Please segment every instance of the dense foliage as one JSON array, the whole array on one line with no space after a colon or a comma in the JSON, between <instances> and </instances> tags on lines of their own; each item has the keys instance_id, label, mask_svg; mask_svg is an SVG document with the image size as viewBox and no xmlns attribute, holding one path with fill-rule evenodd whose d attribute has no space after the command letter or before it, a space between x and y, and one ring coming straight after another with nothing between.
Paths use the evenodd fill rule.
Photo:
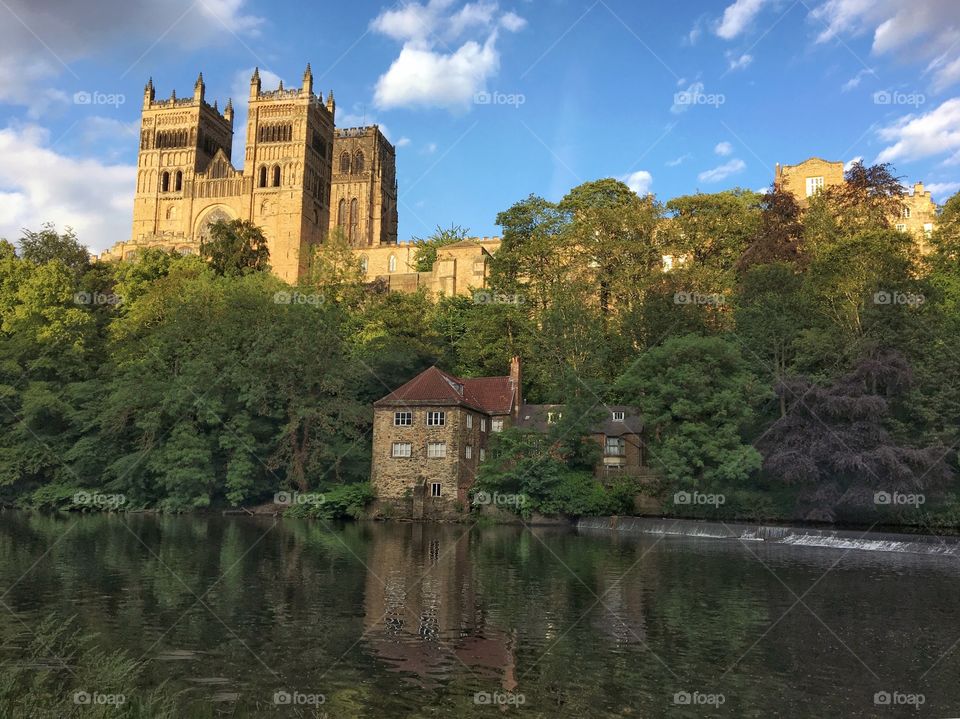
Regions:
<instances>
[{"instance_id":1,"label":"dense foliage","mask_svg":"<svg viewBox=\"0 0 960 719\"><path fill-rule=\"evenodd\" d=\"M355 514L370 490L351 486L369 479L371 402L433 363L464 376L506 373L510 356L522 356L527 401L567 403L568 435L540 436L507 431L489 454L477 487L528 496L528 511L575 514L628 511L634 485L662 500L681 490L718 493L757 516L937 523L956 486L956 443L960 414L960 197L947 201L926 253L919 252L917 239L894 229L903 191L888 167L853 166L846 187L824 190L802 206L774 188L765 195L742 190L678 197L663 205L611 179L582 184L556 203L531 195L498 215L504 243L491 261L488 285L471 298L388 293L363 284L359 264L342 237L334 237L316 254L308 280L294 288L273 277L260 229L243 222L215 226L200 258L147 250L133 262L91 265L76 237L49 226L0 247L0 490L5 500L66 507L76 490L124 495L130 505L178 510L269 501L277 491L322 492L336 499L337 514ZM644 414L644 456L652 476L599 485L592 478L591 447L572 442L606 403L635 404ZM923 494L923 507L879 507L874 494ZM454 225L429 239L417 262L466 234Z\"/></svg>"}]
</instances>

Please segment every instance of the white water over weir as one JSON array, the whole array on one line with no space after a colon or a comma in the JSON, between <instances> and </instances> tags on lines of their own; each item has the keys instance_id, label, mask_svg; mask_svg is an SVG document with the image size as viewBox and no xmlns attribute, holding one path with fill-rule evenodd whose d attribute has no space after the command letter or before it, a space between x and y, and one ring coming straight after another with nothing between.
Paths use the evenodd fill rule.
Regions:
<instances>
[{"instance_id":1,"label":"white water over weir","mask_svg":"<svg viewBox=\"0 0 960 719\"><path fill-rule=\"evenodd\" d=\"M593 517L579 519L576 530L583 532L609 531L660 536L692 537L744 541L761 541L776 544L868 551L891 552L931 555L960 556L960 537L864 531L716 522L692 520L633 517Z\"/></svg>"}]
</instances>

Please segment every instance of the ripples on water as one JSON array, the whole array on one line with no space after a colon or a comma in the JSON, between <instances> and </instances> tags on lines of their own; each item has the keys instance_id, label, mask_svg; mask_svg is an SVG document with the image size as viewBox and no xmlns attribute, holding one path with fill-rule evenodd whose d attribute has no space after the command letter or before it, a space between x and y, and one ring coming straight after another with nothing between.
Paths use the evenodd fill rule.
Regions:
<instances>
[{"instance_id":1,"label":"ripples on water","mask_svg":"<svg viewBox=\"0 0 960 719\"><path fill-rule=\"evenodd\" d=\"M957 595L960 560L704 539L579 535L567 531L410 524L360 524L331 528L304 521L209 517L96 516L56 518L8 512L0 514L0 586L14 615L0 608L6 661L24 628L50 613L77 617L105 648L122 648L147 662L147 681L184 691L196 710L215 716L434 717L646 717L675 716L795 717L960 716L959 650L951 647L960 637ZM874 705L876 692L924 695L921 711ZM321 709L275 705L275 693L326 699Z\"/></svg>"}]
</instances>

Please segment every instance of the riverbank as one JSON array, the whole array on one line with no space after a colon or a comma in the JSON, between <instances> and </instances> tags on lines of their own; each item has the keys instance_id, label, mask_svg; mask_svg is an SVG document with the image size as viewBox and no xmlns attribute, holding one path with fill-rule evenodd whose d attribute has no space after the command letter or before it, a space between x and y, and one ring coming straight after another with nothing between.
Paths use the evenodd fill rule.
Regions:
<instances>
[{"instance_id":1,"label":"riverbank","mask_svg":"<svg viewBox=\"0 0 960 719\"><path fill-rule=\"evenodd\" d=\"M819 528L784 525L716 522L681 519L634 517L592 517L578 519L574 526L579 533L593 533L614 532L642 535L688 537L743 541L850 550L892 552L932 555L960 556L960 537L851 529Z\"/></svg>"}]
</instances>

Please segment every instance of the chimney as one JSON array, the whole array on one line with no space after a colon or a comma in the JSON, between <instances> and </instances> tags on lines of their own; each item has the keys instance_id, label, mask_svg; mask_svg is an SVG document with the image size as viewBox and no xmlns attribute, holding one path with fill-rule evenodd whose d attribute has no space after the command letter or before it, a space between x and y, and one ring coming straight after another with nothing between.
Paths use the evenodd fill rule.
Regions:
<instances>
[{"instance_id":1,"label":"chimney","mask_svg":"<svg viewBox=\"0 0 960 719\"><path fill-rule=\"evenodd\" d=\"M520 408L522 401L522 378L521 359L518 355L511 358L510 367L510 377L513 390L513 408L512 412L514 419L519 418Z\"/></svg>"}]
</instances>

